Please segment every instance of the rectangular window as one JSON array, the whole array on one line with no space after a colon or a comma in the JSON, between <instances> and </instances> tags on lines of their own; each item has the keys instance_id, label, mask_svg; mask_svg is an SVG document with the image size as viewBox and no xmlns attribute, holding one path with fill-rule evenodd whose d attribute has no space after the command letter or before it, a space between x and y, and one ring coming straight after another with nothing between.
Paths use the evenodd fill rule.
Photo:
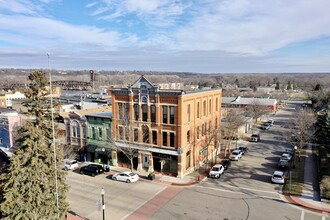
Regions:
<instances>
[{"instance_id":1,"label":"rectangular window","mask_svg":"<svg viewBox=\"0 0 330 220\"><path fill-rule=\"evenodd\" d=\"M187 131L187 142L189 145L190 141L190 131Z\"/></svg>"},{"instance_id":2,"label":"rectangular window","mask_svg":"<svg viewBox=\"0 0 330 220\"><path fill-rule=\"evenodd\" d=\"M92 139L96 140L94 139L96 139L96 134L95 129L96 128L92 127Z\"/></svg>"},{"instance_id":3,"label":"rectangular window","mask_svg":"<svg viewBox=\"0 0 330 220\"><path fill-rule=\"evenodd\" d=\"M86 138L86 127L83 127L83 138Z\"/></svg>"},{"instance_id":4,"label":"rectangular window","mask_svg":"<svg viewBox=\"0 0 330 220\"><path fill-rule=\"evenodd\" d=\"M200 106L199 102L197 102L197 118L201 117L200 116L200 113L199 115L200 112L199 113Z\"/></svg>"},{"instance_id":5,"label":"rectangular window","mask_svg":"<svg viewBox=\"0 0 330 220\"><path fill-rule=\"evenodd\" d=\"M163 138L163 146L167 146L167 132L163 132L163 136L162 134Z\"/></svg>"},{"instance_id":6,"label":"rectangular window","mask_svg":"<svg viewBox=\"0 0 330 220\"><path fill-rule=\"evenodd\" d=\"M143 142L145 143L149 143L149 130L147 129L143 129Z\"/></svg>"},{"instance_id":7,"label":"rectangular window","mask_svg":"<svg viewBox=\"0 0 330 220\"><path fill-rule=\"evenodd\" d=\"M197 132L196 130L197 135L197 139L201 138L200 137L200 130L198 129L200 129L198 125L197 128Z\"/></svg>"},{"instance_id":8,"label":"rectangular window","mask_svg":"<svg viewBox=\"0 0 330 220\"><path fill-rule=\"evenodd\" d=\"M0 144L3 144L3 140L4 139L0 138Z\"/></svg>"},{"instance_id":9,"label":"rectangular window","mask_svg":"<svg viewBox=\"0 0 330 220\"><path fill-rule=\"evenodd\" d=\"M174 133L170 133L170 147L174 147L175 138L173 137L175 137Z\"/></svg>"},{"instance_id":10,"label":"rectangular window","mask_svg":"<svg viewBox=\"0 0 330 220\"><path fill-rule=\"evenodd\" d=\"M122 103L118 103L118 111L119 119L122 119L123 117L123 107Z\"/></svg>"},{"instance_id":11,"label":"rectangular window","mask_svg":"<svg viewBox=\"0 0 330 220\"><path fill-rule=\"evenodd\" d=\"M152 133L152 143L155 145L157 145L157 131L153 130Z\"/></svg>"},{"instance_id":12,"label":"rectangular window","mask_svg":"<svg viewBox=\"0 0 330 220\"><path fill-rule=\"evenodd\" d=\"M124 112L125 110L124 115L125 119L129 119L129 103L125 103L125 107Z\"/></svg>"},{"instance_id":13,"label":"rectangular window","mask_svg":"<svg viewBox=\"0 0 330 220\"><path fill-rule=\"evenodd\" d=\"M102 128L99 128L99 135L98 133L99 139L102 139Z\"/></svg>"},{"instance_id":14,"label":"rectangular window","mask_svg":"<svg viewBox=\"0 0 330 220\"><path fill-rule=\"evenodd\" d=\"M209 103L209 114L213 113L212 112L212 102L210 98Z\"/></svg>"},{"instance_id":15,"label":"rectangular window","mask_svg":"<svg viewBox=\"0 0 330 220\"><path fill-rule=\"evenodd\" d=\"M188 104L187 107L187 122L190 122L190 104Z\"/></svg>"},{"instance_id":16,"label":"rectangular window","mask_svg":"<svg viewBox=\"0 0 330 220\"><path fill-rule=\"evenodd\" d=\"M122 140L123 140L124 130L123 132L123 127L120 126L119 129L119 139Z\"/></svg>"},{"instance_id":17,"label":"rectangular window","mask_svg":"<svg viewBox=\"0 0 330 220\"><path fill-rule=\"evenodd\" d=\"M156 106L155 105L151 105L150 107L151 115L151 122L156 122Z\"/></svg>"},{"instance_id":18,"label":"rectangular window","mask_svg":"<svg viewBox=\"0 0 330 220\"><path fill-rule=\"evenodd\" d=\"M134 128L134 142L138 142L138 129L136 128Z\"/></svg>"},{"instance_id":19,"label":"rectangular window","mask_svg":"<svg viewBox=\"0 0 330 220\"><path fill-rule=\"evenodd\" d=\"M162 107L163 109L163 123L167 124L168 122L168 106L164 106Z\"/></svg>"},{"instance_id":20,"label":"rectangular window","mask_svg":"<svg viewBox=\"0 0 330 220\"><path fill-rule=\"evenodd\" d=\"M170 124L174 124L174 117L175 111L173 110L175 110L174 107L175 106L170 106Z\"/></svg>"},{"instance_id":21,"label":"rectangular window","mask_svg":"<svg viewBox=\"0 0 330 220\"><path fill-rule=\"evenodd\" d=\"M139 118L139 105L138 104L134 104L134 118L137 122Z\"/></svg>"},{"instance_id":22,"label":"rectangular window","mask_svg":"<svg viewBox=\"0 0 330 220\"><path fill-rule=\"evenodd\" d=\"M218 111L218 98L216 98L216 111Z\"/></svg>"},{"instance_id":23,"label":"rectangular window","mask_svg":"<svg viewBox=\"0 0 330 220\"><path fill-rule=\"evenodd\" d=\"M148 114L148 106L145 104L143 104L142 107L142 121L147 122Z\"/></svg>"},{"instance_id":24,"label":"rectangular window","mask_svg":"<svg viewBox=\"0 0 330 220\"><path fill-rule=\"evenodd\" d=\"M111 131L108 127L106 130L106 138L107 140L111 140Z\"/></svg>"},{"instance_id":25,"label":"rectangular window","mask_svg":"<svg viewBox=\"0 0 330 220\"><path fill-rule=\"evenodd\" d=\"M77 138L77 127L72 127L72 137Z\"/></svg>"},{"instance_id":26,"label":"rectangular window","mask_svg":"<svg viewBox=\"0 0 330 220\"><path fill-rule=\"evenodd\" d=\"M206 101L204 101L203 104L203 116L206 116Z\"/></svg>"},{"instance_id":27,"label":"rectangular window","mask_svg":"<svg viewBox=\"0 0 330 220\"><path fill-rule=\"evenodd\" d=\"M218 118L215 118L215 129L219 128L218 127Z\"/></svg>"},{"instance_id":28,"label":"rectangular window","mask_svg":"<svg viewBox=\"0 0 330 220\"><path fill-rule=\"evenodd\" d=\"M128 141L130 140L130 133L128 127L125 127L124 132L125 130L124 134L125 136L125 140Z\"/></svg>"}]
</instances>

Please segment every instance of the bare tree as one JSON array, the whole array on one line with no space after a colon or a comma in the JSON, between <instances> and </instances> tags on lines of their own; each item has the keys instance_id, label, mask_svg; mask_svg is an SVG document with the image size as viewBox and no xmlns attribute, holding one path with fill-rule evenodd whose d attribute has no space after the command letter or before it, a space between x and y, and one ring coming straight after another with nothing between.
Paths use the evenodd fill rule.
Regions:
<instances>
[{"instance_id":1,"label":"bare tree","mask_svg":"<svg viewBox=\"0 0 330 220\"><path fill-rule=\"evenodd\" d=\"M231 150L231 144L233 140L238 140L239 136L239 128L245 124L245 118L241 109L231 109L223 119L222 122L222 134L225 145L225 157Z\"/></svg>"},{"instance_id":2,"label":"bare tree","mask_svg":"<svg viewBox=\"0 0 330 220\"><path fill-rule=\"evenodd\" d=\"M255 122L257 122L260 117L270 112L270 110L265 106L261 105L260 101L256 100L253 100L247 108L246 107L247 114L255 119Z\"/></svg>"},{"instance_id":3,"label":"bare tree","mask_svg":"<svg viewBox=\"0 0 330 220\"><path fill-rule=\"evenodd\" d=\"M311 109L301 109L297 111L296 116L293 123L292 130L292 135L291 139L293 144L297 146L299 158L300 160L300 152L303 147L312 140L315 133L314 126L313 126L316 121L316 117L314 113Z\"/></svg>"}]
</instances>

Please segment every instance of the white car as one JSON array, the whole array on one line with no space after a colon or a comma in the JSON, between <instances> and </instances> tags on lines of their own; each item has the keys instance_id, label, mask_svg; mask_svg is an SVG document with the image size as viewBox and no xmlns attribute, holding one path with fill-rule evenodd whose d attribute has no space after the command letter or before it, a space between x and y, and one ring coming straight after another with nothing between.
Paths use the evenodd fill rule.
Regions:
<instances>
[{"instance_id":1,"label":"white car","mask_svg":"<svg viewBox=\"0 0 330 220\"><path fill-rule=\"evenodd\" d=\"M138 175L133 173L129 171L125 171L123 172L117 173L112 176L112 179L116 181L119 180L117 181L122 181L128 183L135 182L139 180L139 176Z\"/></svg>"},{"instance_id":2,"label":"white car","mask_svg":"<svg viewBox=\"0 0 330 220\"><path fill-rule=\"evenodd\" d=\"M292 159L292 155L289 153L284 153L282 154L280 159L285 160L291 161L290 160Z\"/></svg>"},{"instance_id":3,"label":"white car","mask_svg":"<svg viewBox=\"0 0 330 220\"><path fill-rule=\"evenodd\" d=\"M240 160L238 159L242 157L242 151L240 150L235 150L233 151L232 152L229 157L230 160L236 160L234 161Z\"/></svg>"},{"instance_id":4,"label":"white car","mask_svg":"<svg viewBox=\"0 0 330 220\"><path fill-rule=\"evenodd\" d=\"M280 184L284 184L284 172L280 171L275 171L272 176L271 179L272 182L275 183Z\"/></svg>"},{"instance_id":5,"label":"white car","mask_svg":"<svg viewBox=\"0 0 330 220\"><path fill-rule=\"evenodd\" d=\"M209 173L209 177L214 178L220 178L220 177L223 173L224 172L224 168L223 165L219 164L217 164L213 166Z\"/></svg>"},{"instance_id":6,"label":"white car","mask_svg":"<svg viewBox=\"0 0 330 220\"><path fill-rule=\"evenodd\" d=\"M78 167L78 162L76 160L68 159L64 159L63 161L64 165L63 169L67 171L69 170L73 170L78 168L79 166Z\"/></svg>"}]
</instances>

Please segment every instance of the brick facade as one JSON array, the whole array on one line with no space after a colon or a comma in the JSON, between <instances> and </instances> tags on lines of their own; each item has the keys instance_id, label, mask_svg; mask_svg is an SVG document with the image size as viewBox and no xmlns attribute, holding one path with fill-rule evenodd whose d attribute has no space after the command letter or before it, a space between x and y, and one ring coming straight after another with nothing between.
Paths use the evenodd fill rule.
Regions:
<instances>
[{"instance_id":1,"label":"brick facade","mask_svg":"<svg viewBox=\"0 0 330 220\"><path fill-rule=\"evenodd\" d=\"M220 129L221 113L221 102L222 90L220 89L187 93L181 90L171 90L159 89L159 87L151 84L143 75L132 85L127 88L115 89L112 90L113 137L119 147L127 147L127 145L138 150L137 169L140 170L164 172L166 174L182 177L198 167L208 158L212 159L215 151L214 143L210 144L206 142L207 135L202 135L202 132L197 130L204 126L209 129L214 128ZM197 139L197 133L201 134Z\"/></svg>"}]
</instances>

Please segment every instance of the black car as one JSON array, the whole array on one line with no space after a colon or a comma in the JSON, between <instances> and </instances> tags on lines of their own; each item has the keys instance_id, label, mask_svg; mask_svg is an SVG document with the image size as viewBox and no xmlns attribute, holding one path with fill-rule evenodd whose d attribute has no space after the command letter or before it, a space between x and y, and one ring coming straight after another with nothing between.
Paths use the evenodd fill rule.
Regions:
<instances>
[{"instance_id":1,"label":"black car","mask_svg":"<svg viewBox=\"0 0 330 220\"><path fill-rule=\"evenodd\" d=\"M241 146L237 149L240 150L242 153L243 156L245 153L248 153L248 147L244 146Z\"/></svg>"},{"instance_id":2,"label":"black car","mask_svg":"<svg viewBox=\"0 0 330 220\"><path fill-rule=\"evenodd\" d=\"M94 177L94 176L99 174L102 173L103 173L103 169L102 165L96 164L90 164L80 168L80 173L82 174L86 174L90 175Z\"/></svg>"},{"instance_id":3,"label":"black car","mask_svg":"<svg viewBox=\"0 0 330 220\"><path fill-rule=\"evenodd\" d=\"M230 166L231 164L231 161L228 159L226 159L222 160L222 163L221 163L223 166L226 171Z\"/></svg>"}]
</instances>

